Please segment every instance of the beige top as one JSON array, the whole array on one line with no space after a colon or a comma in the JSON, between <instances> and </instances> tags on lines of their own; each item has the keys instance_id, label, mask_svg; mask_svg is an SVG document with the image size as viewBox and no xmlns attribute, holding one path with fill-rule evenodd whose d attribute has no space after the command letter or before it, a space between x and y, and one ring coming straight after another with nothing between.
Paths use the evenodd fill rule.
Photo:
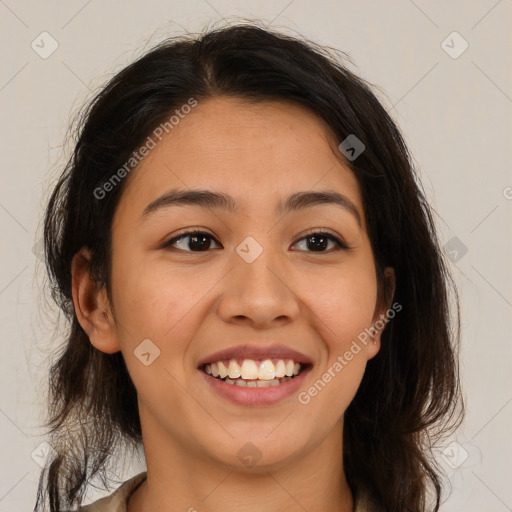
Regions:
<instances>
[{"instance_id":1,"label":"beige top","mask_svg":"<svg viewBox=\"0 0 512 512\"><path fill-rule=\"evenodd\" d=\"M79 509L79 512L126 512L127 508L127 503L131 495L146 478L148 472L142 472L126 481L111 494Z\"/></svg>"},{"instance_id":2,"label":"beige top","mask_svg":"<svg viewBox=\"0 0 512 512\"><path fill-rule=\"evenodd\" d=\"M115 491L110 495L100 499L91 504L84 506L79 509L80 512L126 512L127 508L127 503L131 495L146 478L148 472L142 472L126 481ZM371 508L369 508L368 500L363 496L362 499L356 503L355 512L371 512Z\"/></svg>"}]
</instances>

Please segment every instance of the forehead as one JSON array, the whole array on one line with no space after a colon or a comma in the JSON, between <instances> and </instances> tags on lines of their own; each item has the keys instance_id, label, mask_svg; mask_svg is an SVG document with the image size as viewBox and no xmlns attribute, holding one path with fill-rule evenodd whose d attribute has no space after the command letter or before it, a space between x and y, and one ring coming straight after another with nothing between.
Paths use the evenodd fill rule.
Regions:
<instances>
[{"instance_id":1,"label":"forehead","mask_svg":"<svg viewBox=\"0 0 512 512\"><path fill-rule=\"evenodd\" d=\"M268 208L270 203L299 190L329 189L336 190L348 196L364 216L357 179L337 149L337 143L325 122L305 107L289 102L265 101L256 103L241 99L224 97L199 101L189 114L182 117L130 175L120 203L130 203L132 212L141 212L150 201L170 188L201 188L222 191L240 200L240 208Z\"/></svg>"}]
</instances>

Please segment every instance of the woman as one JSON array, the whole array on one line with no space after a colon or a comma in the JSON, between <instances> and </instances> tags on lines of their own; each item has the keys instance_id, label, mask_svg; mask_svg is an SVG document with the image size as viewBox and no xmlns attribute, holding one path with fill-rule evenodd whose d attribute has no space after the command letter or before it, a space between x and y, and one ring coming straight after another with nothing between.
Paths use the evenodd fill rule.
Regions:
<instances>
[{"instance_id":1,"label":"woman","mask_svg":"<svg viewBox=\"0 0 512 512\"><path fill-rule=\"evenodd\" d=\"M454 330L450 322L449 291L453 286L437 241L431 211L420 188L399 130L364 81L348 71L336 57L316 45L253 25L238 25L192 37L167 40L115 76L84 113L75 150L50 199L45 218L46 260L55 298L72 325L66 347L50 372L50 440L55 455L41 475L36 511L48 502L52 512L79 506L93 476L104 476L108 460L119 458L122 441L133 448L142 444L148 470L125 482L114 494L82 509L86 511L296 511L438 511L442 494L441 473L430 453L435 433L457 425L462 413L457 366L458 306Z\"/></svg>"}]
</instances>

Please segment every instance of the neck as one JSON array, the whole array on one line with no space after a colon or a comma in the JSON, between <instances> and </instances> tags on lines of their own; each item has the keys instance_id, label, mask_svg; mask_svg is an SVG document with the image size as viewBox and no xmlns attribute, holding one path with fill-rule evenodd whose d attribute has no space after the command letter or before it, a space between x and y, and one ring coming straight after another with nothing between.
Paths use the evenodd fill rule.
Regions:
<instances>
[{"instance_id":1,"label":"neck","mask_svg":"<svg viewBox=\"0 0 512 512\"><path fill-rule=\"evenodd\" d=\"M311 451L294 455L287 460L271 467L261 467L257 465L244 471L223 464L203 453L199 453L169 439L169 435L158 431L158 425L142 425L147 466L147 478L132 495L128 503L127 512L148 512L156 510L163 512L187 511L192 512L238 512L242 510L246 512L302 512L306 510L323 510L327 512L352 512L354 508L353 497L345 477L342 462L342 444L343 422L340 421L325 439ZM152 432L144 437L144 430Z\"/></svg>"}]
</instances>

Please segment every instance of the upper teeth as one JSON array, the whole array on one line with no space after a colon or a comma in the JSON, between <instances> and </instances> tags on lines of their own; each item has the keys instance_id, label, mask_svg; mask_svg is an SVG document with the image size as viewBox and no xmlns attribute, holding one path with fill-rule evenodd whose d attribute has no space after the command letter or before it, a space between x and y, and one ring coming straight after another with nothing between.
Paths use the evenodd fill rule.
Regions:
<instances>
[{"instance_id":1,"label":"upper teeth","mask_svg":"<svg viewBox=\"0 0 512 512\"><path fill-rule=\"evenodd\" d=\"M220 361L205 365L204 371L209 374L215 377L235 379L240 377L243 379L253 379L270 380L287 376L298 375L301 368L301 364L290 360L277 360L275 364L269 359L261 361L257 361L250 359L244 359L240 366L235 358L228 361Z\"/></svg>"}]
</instances>

